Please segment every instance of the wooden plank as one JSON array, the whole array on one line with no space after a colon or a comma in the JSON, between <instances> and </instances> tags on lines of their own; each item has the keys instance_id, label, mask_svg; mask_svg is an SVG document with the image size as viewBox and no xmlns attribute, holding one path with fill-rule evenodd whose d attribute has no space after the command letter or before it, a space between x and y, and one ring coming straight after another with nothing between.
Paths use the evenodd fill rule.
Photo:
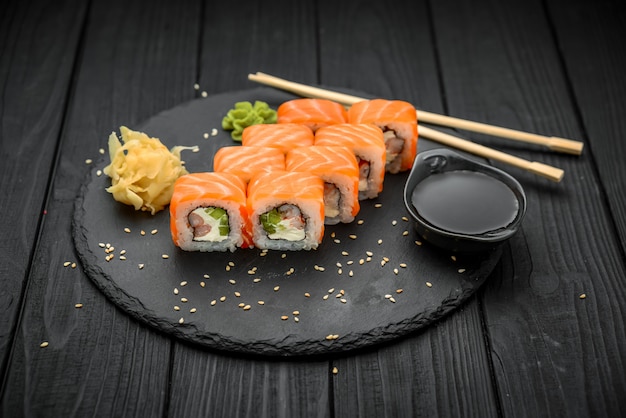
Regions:
<instances>
[{"instance_id":1,"label":"wooden plank","mask_svg":"<svg viewBox=\"0 0 626 418\"><path fill-rule=\"evenodd\" d=\"M267 417L330 416L329 385L329 362L324 360L302 361L283 361L279 359L249 358L210 352L184 344L176 344L172 365L173 373L170 389L171 398L168 413L172 416L252 416ZM248 2L243 10L225 2L207 3L204 16L199 78L200 92L211 94L259 87L246 79L249 72L261 71L304 80L311 83L317 82L315 47L315 12L310 2L275 1L270 8L261 2Z\"/></svg>"},{"instance_id":2,"label":"wooden plank","mask_svg":"<svg viewBox=\"0 0 626 418\"><path fill-rule=\"evenodd\" d=\"M571 84L578 110L582 119L582 128L589 141L588 153L592 154L614 219L623 250L626 252L626 166L615 155L626 155L626 142L622 139L626 128L626 121L623 116L626 112L626 81L623 76L626 72L626 57L623 52L623 41L626 37L623 21L626 16L626 4L620 1L610 0L590 3L582 1L578 1L563 7L562 2L553 0L548 2L550 17L554 24L558 45L563 58L566 72Z\"/></svg>"},{"instance_id":3,"label":"wooden plank","mask_svg":"<svg viewBox=\"0 0 626 418\"><path fill-rule=\"evenodd\" d=\"M73 23L83 21L86 9L84 4L74 5L66 2L52 2L25 2L2 2L0 14L0 75L0 139L0 200L0 274L4 288L0 295L0 357L2 372L5 368L20 307L29 264L42 215L49 175L55 159L55 149L58 144L63 114L61 110L66 106L69 85L81 27Z\"/></svg>"},{"instance_id":4,"label":"wooden plank","mask_svg":"<svg viewBox=\"0 0 626 418\"><path fill-rule=\"evenodd\" d=\"M521 233L513 239L498 275L501 279L487 284L483 302L494 370L503 414L509 416L568 415L579 416L619 416L619 399L623 399L625 384L623 361L626 351L624 342L623 311L626 296L621 281L625 273L624 264L609 212L599 189L591 151L575 157L538 152L529 148L509 147L525 159L531 156L564 169L566 174L562 184L549 184L524 173L514 173L525 187L528 198L528 211ZM560 63L561 58L541 1L509 1L475 5L444 1L433 4L444 84L451 115L535 132L582 139L581 122L575 109L581 105L573 102ZM497 146L505 146L501 140L471 135L475 139ZM598 37L593 45L600 47L605 41Z\"/></svg>"},{"instance_id":5,"label":"wooden plank","mask_svg":"<svg viewBox=\"0 0 626 418\"><path fill-rule=\"evenodd\" d=\"M473 299L459 312L417 335L392 345L355 356L342 357L332 363L339 370L334 379L334 409L338 416L405 416L468 415L497 416L496 398L492 388L487 353L483 340L479 306ZM426 2L395 2L393 9L380 2L364 2L347 6L342 3L322 2L320 6L321 42L320 51L322 83L331 86L341 86L383 97L407 100L426 110L441 113L444 107L440 90L432 27Z\"/></svg>"},{"instance_id":6,"label":"wooden plank","mask_svg":"<svg viewBox=\"0 0 626 418\"><path fill-rule=\"evenodd\" d=\"M102 295L79 268L74 269L62 266L65 260L75 261L70 224L74 201L81 183L91 168L84 160L102 158L97 149L106 146L107 135L122 124L132 127L151 115L193 97L196 66L199 3L187 2L183 8L177 1L153 2L93 1L87 18L60 26L86 26L64 129L62 133L60 153L48 202L46 216L29 279L27 293L2 399L3 416L119 416L132 415L161 416L165 410L171 345L166 337L145 328L121 312ZM65 4L59 14L73 16L71 4ZM48 13L60 6L54 3L42 13ZM68 35L47 35L58 40ZM50 342L46 348L39 348L42 341ZM52 60L44 63L53 67L57 64ZM83 303L82 309L75 309L75 303Z\"/></svg>"}]
</instances>

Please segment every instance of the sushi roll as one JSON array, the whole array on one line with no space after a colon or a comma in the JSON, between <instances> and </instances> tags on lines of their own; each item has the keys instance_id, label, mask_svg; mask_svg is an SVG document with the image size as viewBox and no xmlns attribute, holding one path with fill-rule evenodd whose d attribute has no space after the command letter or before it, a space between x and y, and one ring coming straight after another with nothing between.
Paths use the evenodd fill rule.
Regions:
<instances>
[{"instance_id":1,"label":"sushi roll","mask_svg":"<svg viewBox=\"0 0 626 418\"><path fill-rule=\"evenodd\" d=\"M285 156L282 150L277 148L267 148L252 146L227 146L219 149L215 154L213 160L213 172L222 172L234 174L241 178L248 183L253 175L259 172L266 172L278 170L284 171L285 167Z\"/></svg>"},{"instance_id":2,"label":"sushi roll","mask_svg":"<svg viewBox=\"0 0 626 418\"><path fill-rule=\"evenodd\" d=\"M359 176L358 195L360 200L375 198L382 191L385 173L385 146L382 130L373 124L346 124L328 126L319 130L315 134L315 145L322 146L343 146L351 150L356 157L359 169Z\"/></svg>"},{"instance_id":3,"label":"sushi roll","mask_svg":"<svg viewBox=\"0 0 626 418\"><path fill-rule=\"evenodd\" d=\"M255 247L263 249L280 250L308 250L317 248L322 241L324 230L324 206L323 202L324 182L320 177L308 173L292 172L270 172L254 176L248 185L248 198L247 203L252 239Z\"/></svg>"},{"instance_id":4,"label":"sushi roll","mask_svg":"<svg viewBox=\"0 0 626 418\"><path fill-rule=\"evenodd\" d=\"M331 100L323 99L304 98L302 99L296 99L285 102L280 105L277 110L277 124L292 123L307 125L313 132L322 127L335 124L347 122L347 110L340 104Z\"/></svg>"},{"instance_id":5,"label":"sushi roll","mask_svg":"<svg viewBox=\"0 0 626 418\"><path fill-rule=\"evenodd\" d=\"M324 182L324 200L325 224L329 225L352 222L360 209L358 197L359 171L357 160L353 152L348 147L334 146L312 146L310 147L293 149L287 154L285 163L287 171L305 172L319 176Z\"/></svg>"},{"instance_id":6,"label":"sushi roll","mask_svg":"<svg viewBox=\"0 0 626 418\"><path fill-rule=\"evenodd\" d=\"M246 248L249 243L249 238L246 234L247 229L246 184L242 179L230 173L217 173L205 172L185 175L180 177L174 184L174 190L170 205L170 226L172 238L175 245L186 251L229 251L234 252L237 247Z\"/></svg>"},{"instance_id":7,"label":"sushi roll","mask_svg":"<svg viewBox=\"0 0 626 418\"><path fill-rule=\"evenodd\" d=\"M315 140L312 131L304 125L291 124L259 124L250 126L244 129L242 136L242 146L252 146L274 148L278 148L285 153L291 149L297 147L311 146Z\"/></svg>"},{"instance_id":8,"label":"sushi roll","mask_svg":"<svg viewBox=\"0 0 626 418\"><path fill-rule=\"evenodd\" d=\"M383 130L386 147L386 172L395 173L410 170L416 157L418 136L417 118L416 109L408 101L376 99L358 102L352 105L348 112L348 123L374 123Z\"/></svg>"}]
</instances>

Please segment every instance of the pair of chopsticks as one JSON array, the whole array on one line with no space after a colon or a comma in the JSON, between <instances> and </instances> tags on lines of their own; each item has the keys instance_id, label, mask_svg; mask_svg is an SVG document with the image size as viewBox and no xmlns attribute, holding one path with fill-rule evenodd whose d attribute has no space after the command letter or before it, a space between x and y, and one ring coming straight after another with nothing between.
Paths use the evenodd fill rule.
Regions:
<instances>
[{"instance_id":1,"label":"pair of chopsticks","mask_svg":"<svg viewBox=\"0 0 626 418\"><path fill-rule=\"evenodd\" d=\"M583 143L564 138L544 136L486 124L447 116L434 113L417 110L417 117L419 122L461 129L544 146L554 151L578 155L582 153ZM452 147L486 158L496 160L527 171L557 182L561 181L564 173L562 169L541 163L527 160L451 135L420 125L418 130L421 136ZM259 72L256 73L248 75L248 79L255 82L291 92L304 97L329 99L345 106L350 106L355 103L367 99L297 83Z\"/></svg>"}]
</instances>

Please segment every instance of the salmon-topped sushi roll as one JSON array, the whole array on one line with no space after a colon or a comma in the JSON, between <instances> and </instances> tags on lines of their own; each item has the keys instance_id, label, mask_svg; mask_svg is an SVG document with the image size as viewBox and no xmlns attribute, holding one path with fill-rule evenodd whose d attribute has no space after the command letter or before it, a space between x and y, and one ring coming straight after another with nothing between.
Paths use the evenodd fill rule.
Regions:
<instances>
[{"instance_id":1,"label":"salmon-topped sushi roll","mask_svg":"<svg viewBox=\"0 0 626 418\"><path fill-rule=\"evenodd\" d=\"M324 229L324 206L323 202L324 182L320 177L308 173L292 172L271 172L254 176L248 185L248 196L247 205L252 239L255 247L263 249L286 250L308 250L317 248L322 241Z\"/></svg>"},{"instance_id":2,"label":"salmon-topped sushi roll","mask_svg":"<svg viewBox=\"0 0 626 418\"><path fill-rule=\"evenodd\" d=\"M307 126L293 123L286 124L259 124L250 126L244 129L242 136L242 145L245 147L249 146L278 148L285 153L296 147L304 147L313 145L314 139L313 133Z\"/></svg>"},{"instance_id":3,"label":"salmon-topped sushi roll","mask_svg":"<svg viewBox=\"0 0 626 418\"><path fill-rule=\"evenodd\" d=\"M416 157L418 137L417 116L415 107L408 102L397 100L372 99L354 103L348 111L348 123L374 123L383 130L386 147L386 172L395 173L410 170Z\"/></svg>"},{"instance_id":4,"label":"salmon-topped sushi roll","mask_svg":"<svg viewBox=\"0 0 626 418\"><path fill-rule=\"evenodd\" d=\"M277 110L277 120L278 124L289 123L294 123L306 125L314 132L319 128L330 125L347 122L347 110L340 104L331 100L323 99L304 98L302 99L296 99L285 102L280 105Z\"/></svg>"},{"instance_id":5,"label":"salmon-topped sushi roll","mask_svg":"<svg viewBox=\"0 0 626 418\"><path fill-rule=\"evenodd\" d=\"M293 149L287 154L285 163L287 171L295 171L304 172L316 175L324 180L324 198L325 224L330 225L341 222L346 223L352 222L360 209L358 197L359 171L357 159L350 148L339 146L315 146Z\"/></svg>"},{"instance_id":6,"label":"salmon-topped sushi roll","mask_svg":"<svg viewBox=\"0 0 626 418\"><path fill-rule=\"evenodd\" d=\"M170 203L170 226L172 238L175 245L186 251L233 251L238 247L246 248L250 242L247 233L246 183L240 178L231 173L217 173L206 172L185 175L178 178L174 185L174 191Z\"/></svg>"},{"instance_id":7,"label":"salmon-topped sushi roll","mask_svg":"<svg viewBox=\"0 0 626 418\"><path fill-rule=\"evenodd\" d=\"M358 195L360 200L375 198L383 189L385 170L385 145L382 130L373 124L346 124L328 126L317 131L315 137L315 145L326 146L343 146L351 150L356 157L359 169L359 176Z\"/></svg>"},{"instance_id":8,"label":"salmon-topped sushi roll","mask_svg":"<svg viewBox=\"0 0 626 418\"><path fill-rule=\"evenodd\" d=\"M285 156L283 151L278 148L267 148L252 146L227 146L219 149L215 154L213 160L213 172L222 172L234 174L241 178L247 183L250 181L251 177L259 172L280 171L284 171L285 167Z\"/></svg>"}]
</instances>

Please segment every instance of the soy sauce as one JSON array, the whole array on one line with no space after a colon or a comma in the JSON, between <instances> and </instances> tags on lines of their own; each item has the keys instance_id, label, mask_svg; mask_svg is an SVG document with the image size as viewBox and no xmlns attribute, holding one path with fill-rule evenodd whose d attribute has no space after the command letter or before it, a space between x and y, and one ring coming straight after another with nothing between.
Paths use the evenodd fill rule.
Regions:
<instances>
[{"instance_id":1,"label":"soy sauce","mask_svg":"<svg viewBox=\"0 0 626 418\"><path fill-rule=\"evenodd\" d=\"M476 235L482 234L504 228L514 220L519 210L519 202L512 190L504 183L486 174L474 171L464 170L460 170L434 174L426 178L417 185L412 194L411 203L420 215L428 222L434 226L449 232Z\"/></svg>"}]
</instances>

